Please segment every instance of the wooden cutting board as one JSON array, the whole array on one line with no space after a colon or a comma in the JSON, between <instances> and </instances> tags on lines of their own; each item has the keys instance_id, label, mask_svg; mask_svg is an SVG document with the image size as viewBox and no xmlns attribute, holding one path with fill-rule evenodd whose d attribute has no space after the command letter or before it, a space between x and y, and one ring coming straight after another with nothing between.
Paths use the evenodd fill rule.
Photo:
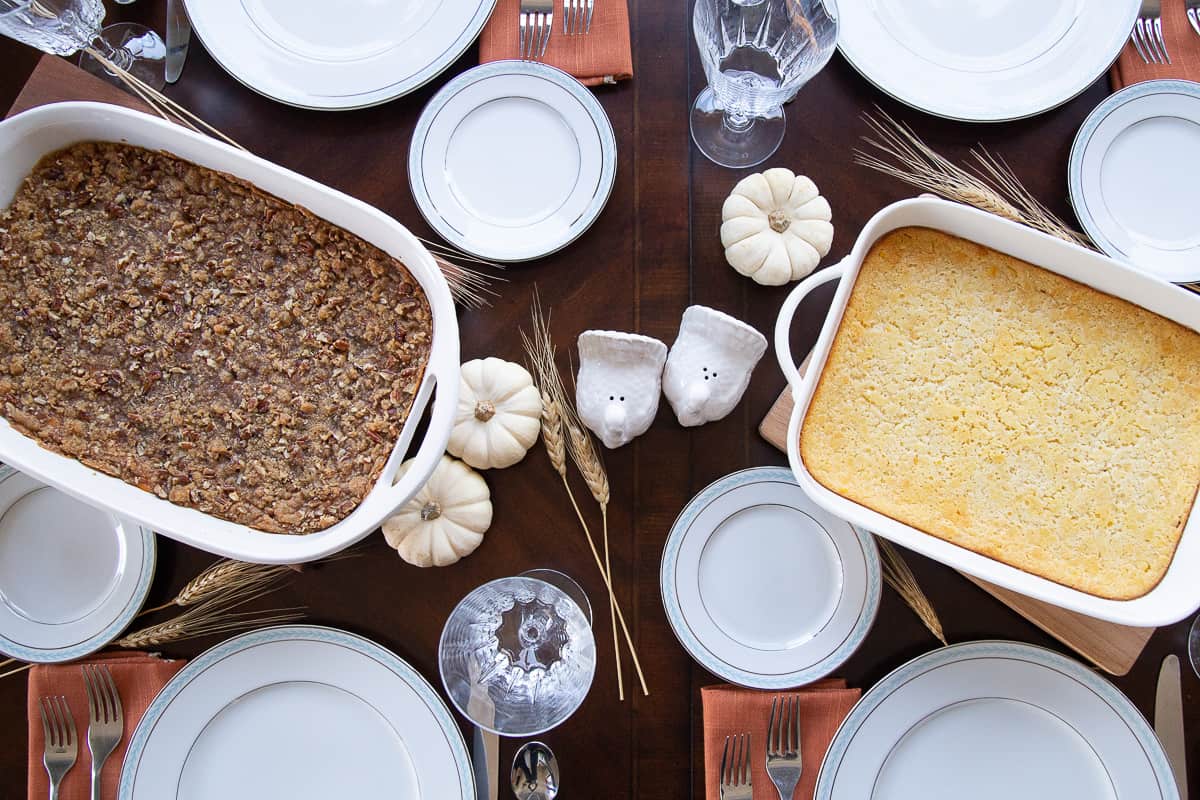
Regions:
<instances>
[{"instance_id":1,"label":"wooden cutting board","mask_svg":"<svg viewBox=\"0 0 1200 800\"><path fill-rule=\"evenodd\" d=\"M1128 627L1095 619L1048 604L991 584L968 575L963 576L1025 618L1108 673L1120 676L1128 673L1156 629ZM790 389L785 389L760 424L759 431L763 438L780 450L786 452L788 425L794 406ZM802 373L807 364L807 357L800 367Z\"/></svg>"}]
</instances>

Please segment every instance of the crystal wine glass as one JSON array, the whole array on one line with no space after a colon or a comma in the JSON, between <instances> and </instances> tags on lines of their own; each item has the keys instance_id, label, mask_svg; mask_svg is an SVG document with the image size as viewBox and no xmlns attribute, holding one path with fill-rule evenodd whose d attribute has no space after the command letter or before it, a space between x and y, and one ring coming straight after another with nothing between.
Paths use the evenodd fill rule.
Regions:
<instances>
[{"instance_id":1,"label":"crystal wine glass","mask_svg":"<svg viewBox=\"0 0 1200 800\"><path fill-rule=\"evenodd\" d=\"M690 126L692 138L705 156L719 165L734 168L754 166L768 159L780 145L786 128L783 107L830 59L836 45L838 29L835 0L696 0L693 15L694 33L708 83L693 103Z\"/></svg>"},{"instance_id":2,"label":"crystal wine glass","mask_svg":"<svg viewBox=\"0 0 1200 800\"><path fill-rule=\"evenodd\" d=\"M105 12L102 0L0 0L0 33L48 53L64 56L81 51L80 65L83 69L112 83L120 84L119 77L87 51L94 50L122 69L132 74L155 90L161 90L165 84L165 46L161 38L151 29L132 23L119 23L100 28Z\"/></svg>"},{"instance_id":3,"label":"crystal wine glass","mask_svg":"<svg viewBox=\"0 0 1200 800\"><path fill-rule=\"evenodd\" d=\"M560 589L542 580L520 576L495 580L474 590L459 603L446 622L439 645L439 668L446 691L456 707L478 727L503 736L533 736L559 725L579 707L591 686L595 665L595 646L590 626L579 605Z\"/></svg>"}]
</instances>

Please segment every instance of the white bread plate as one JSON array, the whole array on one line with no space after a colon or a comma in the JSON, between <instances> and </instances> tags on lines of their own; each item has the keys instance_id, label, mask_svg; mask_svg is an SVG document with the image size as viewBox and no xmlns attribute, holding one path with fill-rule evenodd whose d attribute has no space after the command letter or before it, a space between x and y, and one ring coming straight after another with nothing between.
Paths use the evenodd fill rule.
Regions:
<instances>
[{"instance_id":1,"label":"white bread plate","mask_svg":"<svg viewBox=\"0 0 1200 800\"><path fill-rule=\"evenodd\" d=\"M796 401L788 429L788 459L798 484L813 501L832 514L951 567L997 585L1085 615L1130 626L1152 627L1178 622L1200 607L1200 536L1200 505L1193 506L1170 566L1159 583L1145 595L1129 600L1104 599L1045 579L924 532L835 493L818 483L807 470L799 451L800 428L825 365L863 260L874 243L883 235L901 227L920 226L941 230L1012 256L1147 309L1193 330L1200 331L1200 296L1103 255L996 216L956 203L925 197L897 202L882 209L864 227L849 254L839 263L818 272L801 282L785 300L775 326L775 352ZM801 377L790 349L790 324L802 300L819 286L832 281L839 282L805 374Z\"/></svg>"},{"instance_id":2,"label":"white bread plate","mask_svg":"<svg viewBox=\"0 0 1200 800\"><path fill-rule=\"evenodd\" d=\"M459 336L454 304L448 285L431 255L403 225L371 206L251 154L150 115L103 103L65 102L35 108L0 122L0 208L7 207L23 180L42 156L80 141L121 142L171 154L198 165L232 175L343 228L402 261L426 293L432 310L432 342L426 369L409 416L376 484L350 515L328 528L304 535L268 533L175 504L39 445L0 417L0 460L85 502L132 519L168 537L226 557L260 563L300 563L339 551L363 538L415 494L431 474L446 447L457 402L459 362ZM395 486L392 481L411 445L415 447L415 463ZM427 405L430 421L419 443L413 441Z\"/></svg>"}]
</instances>

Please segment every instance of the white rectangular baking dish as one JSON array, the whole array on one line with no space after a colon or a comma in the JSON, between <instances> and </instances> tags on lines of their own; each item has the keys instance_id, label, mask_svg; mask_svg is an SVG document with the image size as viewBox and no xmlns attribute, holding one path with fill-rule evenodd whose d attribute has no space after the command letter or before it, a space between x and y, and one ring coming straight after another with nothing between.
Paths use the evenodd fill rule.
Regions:
<instances>
[{"instance_id":1,"label":"white rectangular baking dish","mask_svg":"<svg viewBox=\"0 0 1200 800\"><path fill-rule=\"evenodd\" d=\"M900 227L921 226L938 229L995 249L1143 307L1191 329L1200 331L1200 296L1137 271L1110 258L987 213L939 199L917 198L886 206L866 224L849 255L838 264L810 276L794 289L782 306L775 330L776 355L792 390L795 403L788 430L788 458L796 480L809 497L829 512L897 543L964 572L1012 590L1090 616L1132 626L1159 626L1182 620L1200 605L1200 513L1194 505L1173 560L1159 585L1143 596L1129 600L1109 600L1069 588L945 541L828 490L809 474L799 454L799 433L865 254L882 235ZM840 281L804 377L800 375L790 351L790 326L801 300L819 286L832 281Z\"/></svg>"},{"instance_id":2,"label":"white rectangular baking dish","mask_svg":"<svg viewBox=\"0 0 1200 800\"><path fill-rule=\"evenodd\" d=\"M324 530L305 535L267 533L171 503L141 489L43 448L0 417L0 460L90 504L125 515L162 534L210 552L247 561L270 563L298 563L331 554L363 538L415 494L428 478L445 449L456 409L459 378L459 342L455 307L447 284L431 255L405 227L373 207L246 152L149 115L103 103L69 102L35 108L0 123L0 208L8 206L20 184L43 155L80 141L123 142L172 154L199 165L233 175L340 226L403 261L426 293L432 310L433 337L428 364L413 407L378 481L364 500L347 518ZM413 466L395 486L392 481L412 442L436 385L428 426L418 444Z\"/></svg>"}]
</instances>

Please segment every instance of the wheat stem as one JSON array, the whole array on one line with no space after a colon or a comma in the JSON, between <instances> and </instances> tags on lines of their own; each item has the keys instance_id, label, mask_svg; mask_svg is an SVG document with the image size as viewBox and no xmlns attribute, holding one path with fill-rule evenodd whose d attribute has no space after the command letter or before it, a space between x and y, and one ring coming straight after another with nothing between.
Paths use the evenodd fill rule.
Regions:
<instances>
[{"instance_id":1,"label":"wheat stem","mask_svg":"<svg viewBox=\"0 0 1200 800\"><path fill-rule=\"evenodd\" d=\"M22 666L0 673L0 679L23 672L30 669L34 664L24 664Z\"/></svg>"},{"instance_id":2,"label":"wheat stem","mask_svg":"<svg viewBox=\"0 0 1200 800\"><path fill-rule=\"evenodd\" d=\"M866 113L862 116L873 132L862 140L879 151L884 157L856 149L854 153L854 162L953 201L964 203L1082 246L1090 246L1086 238L1057 217L1031 194L1003 160L980 149L970 151L976 163L970 171L950 161L925 143L910 127L878 109L879 118Z\"/></svg>"},{"instance_id":3,"label":"wheat stem","mask_svg":"<svg viewBox=\"0 0 1200 800\"><path fill-rule=\"evenodd\" d=\"M909 606L932 634L944 645L948 643L936 611L919 585L911 570L901 555L889 541L876 536L876 541L881 557L884 579Z\"/></svg>"},{"instance_id":4,"label":"wheat stem","mask_svg":"<svg viewBox=\"0 0 1200 800\"><path fill-rule=\"evenodd\" d=\"M616 666L619 700L624 701L623 671L621 664L619 642L616 620L615 597L610 593L609 599L610 603L610 613L614 650L617 654ZM603 532L604 568L607 581L611 585L611 572L610 553L608 537L608 525L607 504L601 504Z\"/></svg>"}]
</instances>

